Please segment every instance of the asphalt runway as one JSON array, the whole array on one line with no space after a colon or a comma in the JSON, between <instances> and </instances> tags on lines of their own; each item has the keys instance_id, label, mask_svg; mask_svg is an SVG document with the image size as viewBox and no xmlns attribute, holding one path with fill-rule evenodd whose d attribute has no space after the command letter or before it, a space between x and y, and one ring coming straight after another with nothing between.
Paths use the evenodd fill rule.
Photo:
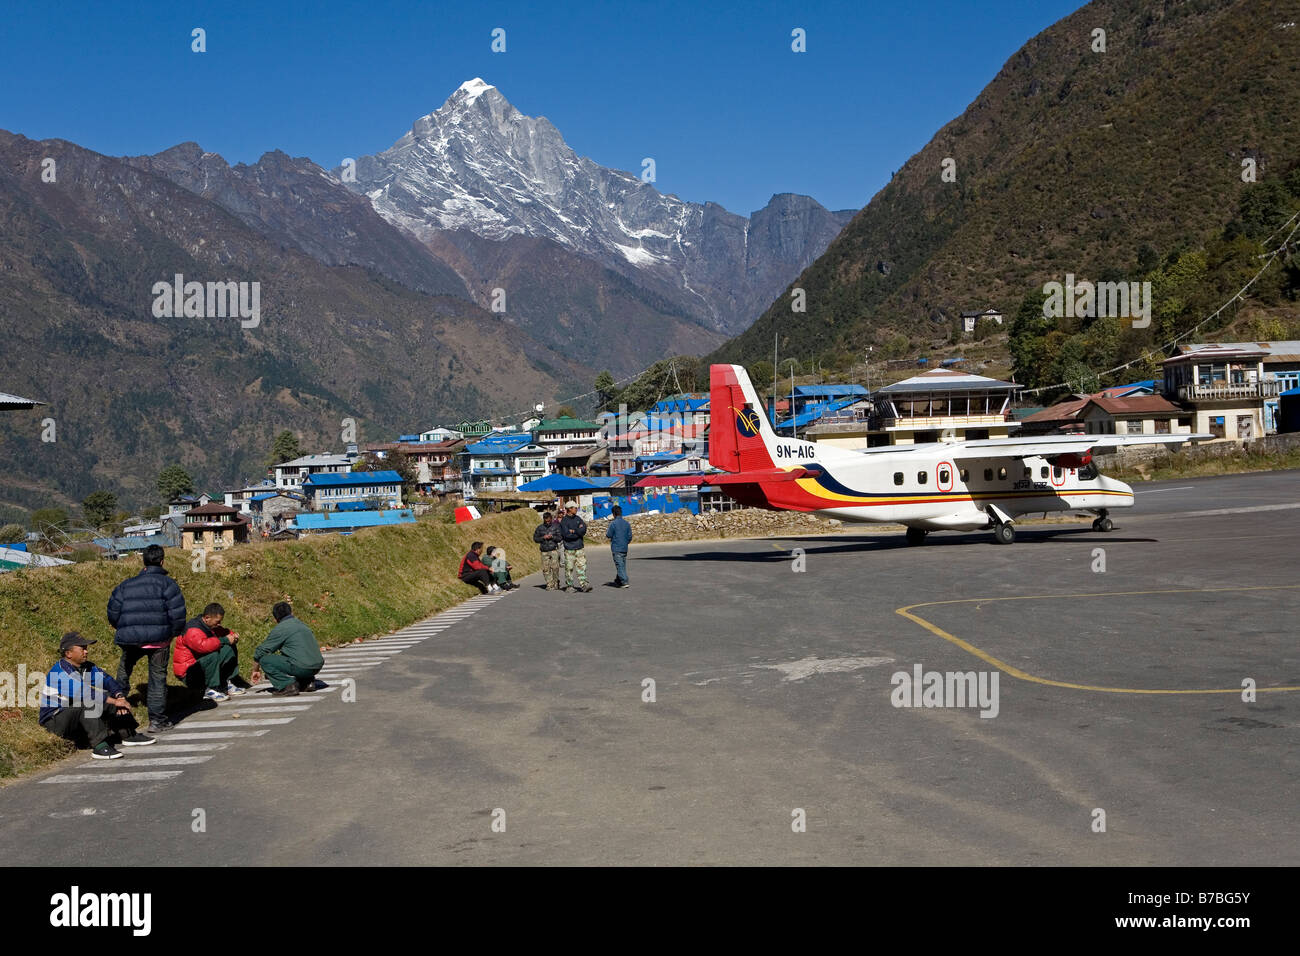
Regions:
<instances>
[{"instance_id":1,"label":"asphalt runway","mask_svg":"<svg viewBox=\"0 0 1300 956\"><path fill-rule=\"evenodd\" d=\"M545 593L534 576L516 593L471 602L376 645L326 655L334 690L283 702L237 700L184 722L158 746L213 746L203 750L141 748L107 765L80 756L0 790L0 845L12 863L156 865L221 864L869 864L1296 865L1300 860L1296 747L1300 698L1300 591L1294 554L1300 531L1300 472L1149 484L1108 535L1070 524L1022 527L1013 546L996 546L988 533L937 533L909 548L899 533L857 528L836 536L633 545L627 591L598 586L592 594ZM953 693L902 701L901 678L920 666ZM985 684L985 702L958 699L944 675L971 673ZM588 547L593 584L613 577L607 548ZM189 756L208 758L187 763L140 764ZM1254 683L1255 701L1243 701L1243 681Z\"/></svg>"}]
</instances>

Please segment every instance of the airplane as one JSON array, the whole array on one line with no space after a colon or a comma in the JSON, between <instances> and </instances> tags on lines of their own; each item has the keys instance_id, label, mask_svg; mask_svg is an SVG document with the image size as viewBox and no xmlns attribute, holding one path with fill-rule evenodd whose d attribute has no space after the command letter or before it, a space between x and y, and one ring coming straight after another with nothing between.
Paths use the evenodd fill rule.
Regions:
<instances>
[{"instance_id":1,"label":"airplane","mask_svg":"<svg viewBox=\"0 0 1300 956\"><path fill-rule=\"evenodd\" d=\"M1110 511L1134 505L1132 488L1121 481L1100 475L1091 457L1128 446L1154 444L1176 445L1215 437L1208 434L1119 435L1049 435L965 440L847 449L776 435L743 366L712 365L710 371L710 464L723 471L704 477L703 486L717 486L742 504L768 509L810 512L846 521L904 524L908 544L922 544L931 531L992 530L996 543L1009 544L1015 540L1015 518L1030 513L1084 511L1094 513L1093 531L1110 532L1114 526Z\"/></svg>"}]
</instances>

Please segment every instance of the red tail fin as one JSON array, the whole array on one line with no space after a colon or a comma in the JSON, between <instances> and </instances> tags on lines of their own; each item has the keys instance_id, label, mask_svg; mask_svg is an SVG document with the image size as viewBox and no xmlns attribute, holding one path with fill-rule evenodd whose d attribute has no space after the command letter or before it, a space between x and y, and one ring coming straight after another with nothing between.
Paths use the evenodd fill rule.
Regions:
<instances>
[{"instance_id":1,"label":"red tail fin","mask_svg":"<svg viewBox=\"0 0 1300 956\"><path fill-rule=\"evenodd\" d=\"M714 467L733 472L775 468L775 464L765 439L770 426L744 369L734 365L712 365L710 371L710 431L709 436L710 462Z\"/></svg>"}]
</instances>

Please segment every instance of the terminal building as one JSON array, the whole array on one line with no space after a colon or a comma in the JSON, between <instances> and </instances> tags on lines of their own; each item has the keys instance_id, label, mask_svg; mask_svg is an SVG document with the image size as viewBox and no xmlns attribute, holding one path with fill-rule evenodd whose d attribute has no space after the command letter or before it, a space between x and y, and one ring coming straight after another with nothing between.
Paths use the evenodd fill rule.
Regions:
<instances>
[{"instance_id":1,"label":"terminal building","mask_svg":"<svg viewBox=\"0 0 1300 956\"><path fill-rule=\"evenodd\" d=\"M833 413L822 417L801 436L809 440L846 448L861 448L888 445L906 445L945 440L969 440L1008 437L1019 425L1010 414L1012 401L1021 386L987 377L949 369L934 369L877 390L871 396L871 406L868 412L837 416Z\"/></svg>"}]
</instances>

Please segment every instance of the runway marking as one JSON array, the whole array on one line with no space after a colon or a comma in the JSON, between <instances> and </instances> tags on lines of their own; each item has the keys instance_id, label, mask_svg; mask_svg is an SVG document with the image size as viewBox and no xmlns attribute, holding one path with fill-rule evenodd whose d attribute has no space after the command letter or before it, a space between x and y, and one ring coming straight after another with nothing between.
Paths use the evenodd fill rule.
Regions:
<instances>
[{"instance_id":1,"label":"runway marking","mask_svg":"<svg viewBox=\"0 0 1300 956\"><path fill-rule=\"evenodd\" d=\"M156 766L172 766L198 764L214 759L212 754L198 756L152 757L138 758L130 757L125 758L125 767ZM99 766L102 762L97 761L81 765L85 767Z\"/></svg>"},{"instance_id":2,"label":"runway marking","mask_svg":"<svg viewBox=\"0 0 1300 956\"><path fill-rule=\"evenodd\" d=\"M896 613L1013 677L1042 685L1105 693L1151 695L1242 694L1242 687L1223 689L1151 689L1107 687L1054 680L1035 676L1006 663L911 612L914 608L973 603L1097 597L1110 597L1161 594L1187 594L1300 589L1300 585L1189 589L1164 589L1124 592L1109 592L1033 595L1010 597L974 598L920 603L897 608ZM1300 691L1300 686L1256 687L1257 692Z\"/></svg>"},{"instance_id":3,"label":"runway marking","mask_svg":"<svg viewBox=\"0 0 1300 956\"><path fill-rule=\"evenodd\" d=\"M253 713L259 714L281 712L306 711L311 709L307 702L299 704L289 705L260 706Z\"/></svg>"},{"instance_id":4,"label":"runway marking","mask_svg":"<svg viewBox=\"0 0 1300 956\"><path fill-rule=\"evenodd\" d=\"M1177 517L1183 518L1230 515L1287 510L1300 509L1300 502L1293 503L1253 506L1177 513Z\"/></svg>"},{"instance_id":5,"label":"runway marking","mask_svg":"<svg viewBox=\"0 0 1300 956\"><path fill-rule=\"evenodd\" d=\"M232 719L214 721L186 721L176 726L180 728L206 729L213 728L223 728L232 726ZM286 718L274 718L243 720L239 720L239 725L246 726L277 725L288 723L297 718L288 717Z\"/></svg>"},{"instance_id":6,"label":"runway marking","mask_svg":"<svg viewBox=\"0 0 1300 956\"><path fill-rule=\"evenodd\" d=\"M268 730L247 729L243 730L209 731L185 733L173 731L168 733L167 740L185 740L189 741L198 740L231 739L260 736L267 734ZM222 726L236 726L233 722Z\"/></svg>"},{"instance_id":7,"label":"runway marking","mask_svg":"<svg viewBox=\"0 0 1300 956\"><path fill-rule=\"evenodd\" d=\"M40 782L44 784L61 783L88 783L148 781L169 779L184 773L180 770L170 770L166 771L147 771L135 773L71 774L61 774L46 778Z\"/></svg>"},{"instance_id":8,"label":"runway marking","mask_svg":"<svg viewBox=\"0 0 1300 956\"><path fill-rule=\"evenodd\" d=\"M185 744L159 743L148 747L148 754L167 752L194 752L223 750L229 747L229 743L195 743Z\"/></svg>"}]
</instances>

